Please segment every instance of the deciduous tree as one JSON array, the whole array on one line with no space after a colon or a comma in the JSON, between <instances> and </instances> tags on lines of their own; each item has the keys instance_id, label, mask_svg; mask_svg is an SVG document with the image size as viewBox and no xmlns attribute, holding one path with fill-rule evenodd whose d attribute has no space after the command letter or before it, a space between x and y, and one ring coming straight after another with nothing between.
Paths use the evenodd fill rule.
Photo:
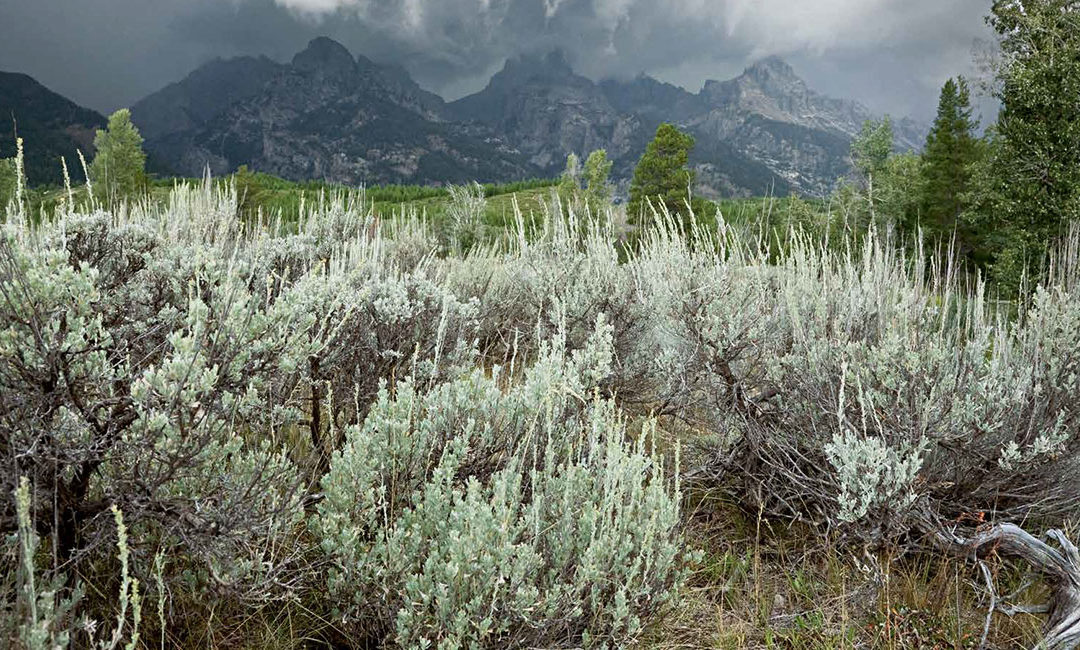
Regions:
<instances>
[{"instance_id":1,"label":"deciduous tree","mask_svg":"<svg viewBox=\"0 0 1080 650\"><path fill-rule=\"evenodd\" d=\"M586 196L590 206L594 211L601 209L611 201L611 188L609 184L609 176L612 165L604 149L599 149L592 152L587 159L584 168L584 177L586 184Z\"/></svg>"},{"instance_id":2,"label":"deciduous tree","mask_svg":"<svg viewBox=\"0 0 1080 650\"><path fill-rule=\"evenodd\" d=\"M567 202L572 201L580 188L581 170L580 159L575 153L571 152L567 157L566 166L560 180L558 187L558 192L562 201Z\"/></svg>"},{"instance_id":3,"label":"deciduous tree","mask_svg":"<svg viewBox=\"0 0 1080 650\"><path fill-rule=\"evenodd\" d=\"M107 129L97 131L94 143L96 153L90 168L91 177L100 196L111 202L133 197L145 187L145 168L146 156L142 149L143 140L138 130L131 121L129 109L120 109L110 116Z\"/></svg>"},{"instance_id":4,"label":"deciduous tree","mask_svg":"<svg viewBox=\"0 0 1080 650\"><path fill-rule=\"evenodd\" d=\"M1018 288L1022 278L1038 275L1050 243L1073 221L1080 217L1080 26L1080 3L1076 0L1041 0L1037 1L997 0L987 21L999 34L1001 53L996 64L995 95L1003 105L992 133L990 154L986 163L978 167L974 209L968 215L970 225L983 233L990 252L992 277L1005 289Z\"/></svg>"}]
</instances>

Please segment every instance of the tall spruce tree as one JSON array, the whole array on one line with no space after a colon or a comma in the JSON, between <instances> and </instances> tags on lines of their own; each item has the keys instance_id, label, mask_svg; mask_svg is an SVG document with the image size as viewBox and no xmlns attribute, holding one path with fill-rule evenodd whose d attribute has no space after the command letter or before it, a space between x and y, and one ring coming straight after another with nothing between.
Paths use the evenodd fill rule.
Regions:
<instances>
[{"instance_id":1,"label":"tall spruce tree","mask_svg":"<svg viewBox=\"0 0 1080 650\"><path fill-rule=\"evenodd\" d=\"M657 207L662 203L671 214L686 214L686 203L695 174L688 169L689 153L694 145L694 138L680 131L671 124L665 123L660 125L653 140L648 145L635 170L631 184L628 208L631 221L636 222L640 219L648 220L650 216L648 202Z\"/></svg>"},{"instance_id":2,"label":"tall spruce tree","mask_svg":"<svg viewBox=\"0 0 1080 650\"><path fill-rule=\"evenodd\" d=\"M959 226L959 218L966 207L965 197L970 185L971 169L980 149L974 132L978 125L973 116L968 85L963 78L947 80L941 91L936 117L926 141L922 164L923 188L920 224L926 234L936 237L952 237L954 233L963 250L971 251L971 235Z\"/></svg>"},{"instance_id":3,"label":"tall spruce tree","mask_svg":"<svg viewBox=\"0 0 1080 650\"><path fill-rule=\"evenodd\" d=\"M1064 233L1069 223L1080 218L1080 0L996 0L987 21L999 34L1001 54L997 62L995 94L1003 106L992 132L989 157L977 167L975 204L968 218L989 251L992 277L1006 290L1019 288L1021 278L1037 279L1053 240Z\"/></svg>"}]
</instances>

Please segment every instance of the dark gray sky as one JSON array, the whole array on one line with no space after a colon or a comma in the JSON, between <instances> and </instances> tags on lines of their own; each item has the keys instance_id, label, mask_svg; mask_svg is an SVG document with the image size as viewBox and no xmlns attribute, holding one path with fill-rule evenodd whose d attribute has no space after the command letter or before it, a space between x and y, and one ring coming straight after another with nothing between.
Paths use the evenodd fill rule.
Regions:
<instances>
[{"instance_id":1,"label":"dark gray sky","mask_svg":"<svg viewBox=\"0 0 1080 650\"><path fill-rule=\"evenodd\" d=\"M976 74L974 51L986 49L993 40L983 20L991 0L0 0L0 70L25 72L75 101L104 112L130 104L216 56L263 54L286 61L314 35L328 35L375 61L402 63L422 85L451 99L481 88L509 55L562 48L577 70L590 77L627 76L643 71L696 92L707 78L728 79L754 60L771 54L785 57L814 88L831 95L856 99L881 112L925 118L932 116L939 87L948 76Z\"/></svg>"}]
</instances>

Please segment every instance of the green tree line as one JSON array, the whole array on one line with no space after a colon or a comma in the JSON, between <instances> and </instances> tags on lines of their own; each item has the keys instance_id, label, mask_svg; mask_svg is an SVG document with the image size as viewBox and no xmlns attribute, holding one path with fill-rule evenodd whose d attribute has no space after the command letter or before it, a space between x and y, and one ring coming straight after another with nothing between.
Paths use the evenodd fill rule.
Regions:
<instances>
[{"instance_id":1,"label":"green tree line","mask_svg":"<svg viewBox=\"0 0 1080 650\"><path fill-rule=\"evenodd\" d=\"M950 246L974 269L992 281L1003 295L1013 295L1045 276L1053 246L1080 217L1080 3L1073 0L1046 0L1020 3L1000 0L994 4L987 22L999 36L1000 51L993 68L992 96L1000 103L1000 111L981 137L972 110L969 82L959 77L948 80L941 89L937 113L921 155L896 154L886 147L892 137L888 121L867 125L851 147L858 183L848 191L865 205L864 216L897 230L910 241L920 234L925 241Z\"/></svg>"}]
</instances>

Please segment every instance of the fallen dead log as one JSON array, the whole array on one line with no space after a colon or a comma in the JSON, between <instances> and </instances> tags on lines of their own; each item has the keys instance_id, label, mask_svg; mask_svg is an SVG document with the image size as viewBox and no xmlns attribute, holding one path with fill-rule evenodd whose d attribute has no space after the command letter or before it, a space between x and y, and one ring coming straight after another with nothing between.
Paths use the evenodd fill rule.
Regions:
<instances>
[{"instance_id":1,"label":"fallen dead log","mask_svg":"<svg viewBox=\"0 0 1080 650\"><path fill-rule=\"evenodd\" d=\"M989 527L965 538L952 531L946 532L939 526L928 532L938 547L954 555L977 561L991 554L1023 560L1046 581L1051 590L1050 600L1046 605L1033 608L1014 608L996 598L985 565L981 565L991 593L990 616L995 610L1007 613L1018 611L1037 611L1047 613L1043 639L1034 647L1038 650L1073 650L1080 647L1080 551L1060 530L1049 530L1045 536L1048 541L1056 543L1060 550L1037 538L1018 526L1006 523Z\"/></svg>"}]
</instances>

